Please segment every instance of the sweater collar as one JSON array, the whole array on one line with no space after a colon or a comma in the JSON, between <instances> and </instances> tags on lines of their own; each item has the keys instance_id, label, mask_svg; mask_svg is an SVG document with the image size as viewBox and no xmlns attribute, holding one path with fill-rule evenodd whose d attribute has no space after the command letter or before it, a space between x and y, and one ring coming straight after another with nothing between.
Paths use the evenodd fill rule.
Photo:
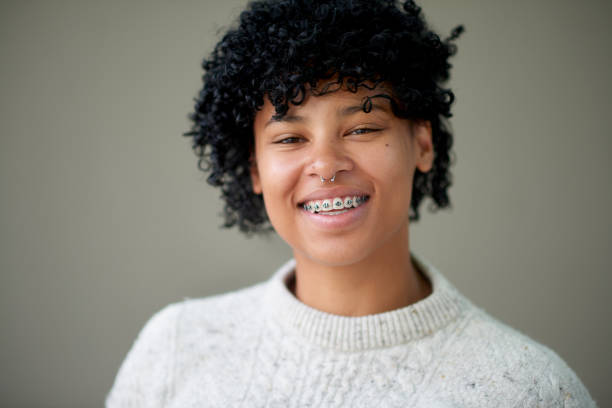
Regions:
<instances>
[{"instance_id":1,"label":"sweater collar","mask_svg":"<svg viewBox=\"0 0 612 408\"><path fill-rule=\"evenodd\" d=\"M377 314L355 317L351 317L332 314L315 309L303 303L289 291L287 284L295 268L295 260L291 259L276 271L268 281L267 305L272 316L282 325L295 331L305 339L320 346L345 351L355 351L394 346L412 341L432 334L460 316L469 302L430 262L411 252L411 258L432 284L432 292L428 297L405 307Z\"/></svg>"}]
</instances>

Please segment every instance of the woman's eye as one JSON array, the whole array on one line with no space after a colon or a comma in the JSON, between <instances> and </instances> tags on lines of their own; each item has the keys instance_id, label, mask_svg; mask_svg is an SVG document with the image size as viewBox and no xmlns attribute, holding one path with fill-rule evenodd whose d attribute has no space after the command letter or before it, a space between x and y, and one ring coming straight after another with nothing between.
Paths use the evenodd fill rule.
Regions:
<instances>
[{"instance_id":1,"label":"woman's eye","mask_svg":"<svg viewBox=\"0 0 612 408\"><path fill-rule=\"evenodd\" d=\"M274 143L281 144L289 144L298 143L302 140L301 139L300 137L286 137Z\"/></svg>"},{"instance_id":2,"label":"woman's eye","mask_svg":"<svg viewBox=\"0 0 612 408\"><path fill-rule=\"evenodd\" d=\"M357 134L357 135L369 133L379 131L379 129L367 128L358 128L351 131L350 134Z\"/></svg>"}]
</instances>

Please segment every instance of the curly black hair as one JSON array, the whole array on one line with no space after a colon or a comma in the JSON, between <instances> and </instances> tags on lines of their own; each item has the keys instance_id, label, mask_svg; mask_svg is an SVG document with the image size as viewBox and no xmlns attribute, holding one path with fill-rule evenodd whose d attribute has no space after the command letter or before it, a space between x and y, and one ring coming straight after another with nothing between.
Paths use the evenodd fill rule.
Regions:
<instances>
[{"instance_id":1,"label":"curly black hair","mask_svg":"<svg viewBox=\"0 0 612 408\"><path fill-rule=\"evenodd\" d=\"M440 85L449 79L449 59L457 51L453 41L462 33L463 26L456 27L444 41L427 26L420 8L411 0L400 3L392 0L261 0L251 2L240 15L238 27L229 30L217 44L210 56L202 61L204 85L195 101L195 110L188 115L192 123L191 130L182 135L192 138L194 151L199 158L198 167L209 174L207 180L211 185L220 187L224 201L225 228L236 225L245 233L271 231L262 196L253 192L249 171L250 159L254 144L253 125L255 115L263 105L266 96L274 106L278 118L287 112L290 103L297 105L304 100L306 86L313 90L321 80L330 79L329 84L316 92L322 94L342 88L355 92L361 87L374 87L383 83L392 89L391 108L397 117L431 121L434 161L432 169L425 173L415 170L409 220L419 220L419 204L427 195L433 199L432 211L450 206L447 190L451 184L450 157L453 137L446 123L454 97L452 91ZM365 101L364 110L369 110Z\"/></svg>"}]
</instances>

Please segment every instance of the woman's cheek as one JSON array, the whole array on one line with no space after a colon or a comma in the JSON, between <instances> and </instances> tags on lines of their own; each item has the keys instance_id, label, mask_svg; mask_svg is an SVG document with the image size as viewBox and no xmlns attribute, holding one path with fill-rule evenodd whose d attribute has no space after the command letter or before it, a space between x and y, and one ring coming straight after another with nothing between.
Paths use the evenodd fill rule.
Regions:
<instances>
[{"instance_id":1,"label":"woman's cheek","mask_svg":"<svg viewBox=\"0 0 612 408\"><path fill-rule=\"evenodd\" d=\"M260 165L264 195L275 196L285 196L290 199L291 190L295 185L299 179L301 172L301 166L299 162L299 157L289 152L274 152L263 156Z\"/></svg>"},{"instance_id":2,"label":"woman's cheek","mask_svg":"<svg viewBox=\"0 0 612 408\"><path fill-rule=\"evenodd\" d=\"M388 182L389 178L394 178L399 169L397 168L400 164L398 158L398 153L389 143L375 145L363 150L357 155L355 160L358 167L362 169L367 174L379 180Z\"/></svg>"}]
</instances>

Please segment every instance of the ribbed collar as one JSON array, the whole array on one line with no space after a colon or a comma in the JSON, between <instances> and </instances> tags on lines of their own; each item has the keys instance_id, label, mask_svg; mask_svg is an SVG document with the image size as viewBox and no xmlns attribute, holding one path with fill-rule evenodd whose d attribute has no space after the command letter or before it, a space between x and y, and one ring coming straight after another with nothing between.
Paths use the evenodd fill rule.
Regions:
<instances>
[{"instance_id":1,"label":"ribbed collar","mask_svg":"<svg viewBox=\"0 0 612 408\"><path fill-rule=\"evenodd\" d=\"M308 341L323 347L346 351L354 351L393 346L409 342L431 334L455 320L466 308L469 301L428 261L411 253L411 258L417 266L429 279L432 285L432 293L427 297L417 302L402 308L377 314L355 317L350 317L332 314L315 309L303 303L288 290L287 283L295 269L295 259L290 260L275 272L269 280L266 297L266 303L272 316L282 325L294 330Z\"/></svg>"}]
</instances>

